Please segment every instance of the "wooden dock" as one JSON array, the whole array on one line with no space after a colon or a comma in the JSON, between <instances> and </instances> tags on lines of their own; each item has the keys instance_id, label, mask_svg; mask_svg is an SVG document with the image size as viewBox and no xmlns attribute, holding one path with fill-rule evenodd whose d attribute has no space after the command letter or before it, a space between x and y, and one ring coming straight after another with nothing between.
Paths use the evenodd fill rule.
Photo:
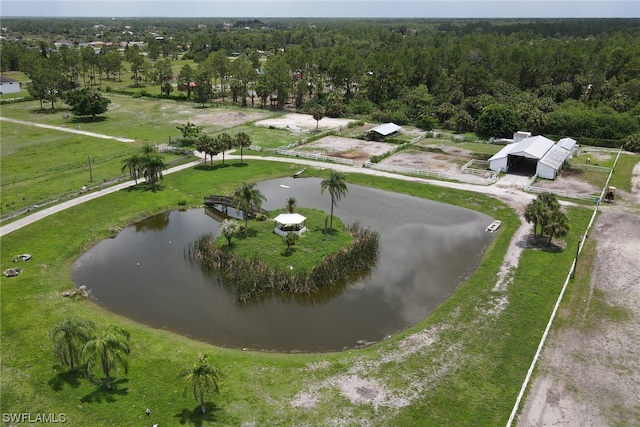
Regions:
<instances>
[{"instance_id":1,"label":"wooden dock","mask_svg":"<svg viewBox=\"0 0 640 427\"><path fill-rule=\"evenodd\" d=\"M219 206L230 207L235 208L236 206L231 196L215 195L211 195L204 198L204 202L205 206L209 206L214 207ZM267 215L270 213L264 209L259 209L253 205L250 212L250 215L254 216L260 213Z\"/></svg>"}]
</instances>

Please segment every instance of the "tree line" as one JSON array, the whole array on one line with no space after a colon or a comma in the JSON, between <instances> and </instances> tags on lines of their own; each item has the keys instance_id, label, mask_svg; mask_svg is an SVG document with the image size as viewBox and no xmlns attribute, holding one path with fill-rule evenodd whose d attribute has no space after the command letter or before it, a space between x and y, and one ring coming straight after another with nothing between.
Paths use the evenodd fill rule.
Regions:
<instances>
[{"instance_id":1,"label":"tree line","mask_svg":"<svg viewBox=\"0 0 640 427\"><path fill-rule=\"evenodd\" d=\"M160 40L140 29L145 45L132 45L123 51L109 46L96 52L90 47L53 49L50 41L36 43L23 41L3 42L2 69L25 71L32 79L44 60L51 62L47 70L59 70L63 78L77 86L96 84L104 78L119 78L125 67L131 72L135 87L145 82L159 85L166 96L176 87L186 92L186 98L203 105L214 98L240 103L283 109L288 103L307 113L320 105L328 117L357 116L400 124L412 123L426 129L445 128L461 133L475 131L485 136L508 137L517 129L555 136L570 136L595 144L616 145L627 136L640 131L640 31L636 20L615 20L461 21L397 20L322 20L252 21L250 26L226 26L221 22L168 20L159 30ZM193 60L173 76L170 62L178 57Z\"/></svg>"}]
</instances>

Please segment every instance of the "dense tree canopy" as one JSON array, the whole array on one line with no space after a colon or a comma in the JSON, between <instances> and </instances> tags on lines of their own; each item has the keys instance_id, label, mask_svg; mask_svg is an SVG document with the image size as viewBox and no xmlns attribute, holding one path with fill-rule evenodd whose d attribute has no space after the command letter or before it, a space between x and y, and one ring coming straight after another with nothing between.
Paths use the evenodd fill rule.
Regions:
<instances>
[{"instance_id":1,"label":"dense tree canopy","mask_svg":"<svg viewBox=\"0 0 640 427\"><path fill-rule=\"evenodd\" d=\"M424 128L438 127L463 132L472 130L506 135L513 127L511 112L517 114L518 127L537 133L620 142L628 135L640 131L640 28L634 19L544 20L340 20L318 19L313 21L272 19L244 21L228 26L222 19L104 20L100 40L114 44L141 41L143 47L130 43L118 59L113 48L105 47L96 55L93 48L56 48L52 43L63 37L78 46L96 37L85 19L6 19L0 66L4 70L31 70L37 58L47 59L75 86L95 84L103 75L112 78L124 68L132 73L134 85L139 85L143 77L167 87L169 61L180 55L195 62L178 77L178 70L172 78L190 95L194 81L195 101L206 105L214 96L224 99L227 95L246 106L248 92L261 99L263 107L283 108L288 102L303 110L308 102L324 106L327 116L362 115L375 119L418 124ZM497 104L509 113L507 127L487 128L485 109L495 110ZM150 32L163 32L163 40L147 37Z\"/></svg>"}]
</instances>

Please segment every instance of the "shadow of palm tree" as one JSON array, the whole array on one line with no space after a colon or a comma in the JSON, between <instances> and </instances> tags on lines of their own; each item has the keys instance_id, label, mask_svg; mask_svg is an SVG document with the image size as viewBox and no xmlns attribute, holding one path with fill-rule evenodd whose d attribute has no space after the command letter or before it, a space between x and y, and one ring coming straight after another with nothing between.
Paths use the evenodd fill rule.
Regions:
<instances>
[{"instance_id":1,"label":"shadow of palm tree","mask_svg":"<svg viewBox=\"0 0 640 427\"><path fill-rule=\"evenodd\" d=\"M104 403L102 402L111 403L117 401L116 396L124 396L128 394L129 390L128 388L122 386L128 383L129 379L120 379L112 382L112 389L106 389L105 384L100 384L99 388L83 397L80 401L83 403Z\"/></svg>"},{"instance_id":2,"label":"shadow of palm tree","mask_svg":"<svg viewBox=\"0 0 640 427\"><path fill-rule=\"evenodd\" d=\"M61 372L54 377L48 381L48 385L52 388L53 391L57 392L61 391L64 387L66 385L72 388L78 388L80 385L80 381L84 376L81 370L74 370L72 371L67 371ZM57 366L55 367L62 369L61 367Z\"/></svg>"},{"instance_id":3,"label":"shadow of palm tree","mask_svg":"<svg viewBox=\"0 0 640 427\"><path fill-rule=\"evenodd\" d=\"M128 187L122 190L122 191L129 192L136 192L140 193L151 192L156 192L163 191L164 187L162 185L158 184L157 184L155 188L152 188L149 184L142 180L142 181L139 180L138 184Z\"/></svg>"},{"instance_id":4,"label":"shadow of palm tree","mask_svg":"<svg viewBox=\"0 0 640 427\"><path fill-rule=\"evenodd\" d=\"M217 418L216 413L220 411L219 407L213 403L209 402L205 402L206 413L203 414L199 404L194 409L190 410L185 408L179 413L173 416L178 419L180 424L184 425L187 424L193 425L197 427L201 427L204 422L215 422Z\"/></svg>"}]
</instances>

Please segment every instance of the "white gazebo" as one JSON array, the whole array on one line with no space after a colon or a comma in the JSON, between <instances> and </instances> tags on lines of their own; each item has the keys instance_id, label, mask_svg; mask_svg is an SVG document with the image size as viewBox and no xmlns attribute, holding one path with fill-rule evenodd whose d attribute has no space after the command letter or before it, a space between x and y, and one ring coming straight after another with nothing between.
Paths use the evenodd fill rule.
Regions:
<instances>
[{"instance_id":1,"label":"white gazebo","mask_svg":"<svg viewBox=\"0 0 640 427\"><path fill-rule=\"evenodd\" d=\"M290 232L293 232L299 235L303 233L307 230L305 225L306 217L303 216L297 213L284 213L278 215L274 220L275 224L274 231L277 235L283 236Z\"/></svg>"}]
</instances>

